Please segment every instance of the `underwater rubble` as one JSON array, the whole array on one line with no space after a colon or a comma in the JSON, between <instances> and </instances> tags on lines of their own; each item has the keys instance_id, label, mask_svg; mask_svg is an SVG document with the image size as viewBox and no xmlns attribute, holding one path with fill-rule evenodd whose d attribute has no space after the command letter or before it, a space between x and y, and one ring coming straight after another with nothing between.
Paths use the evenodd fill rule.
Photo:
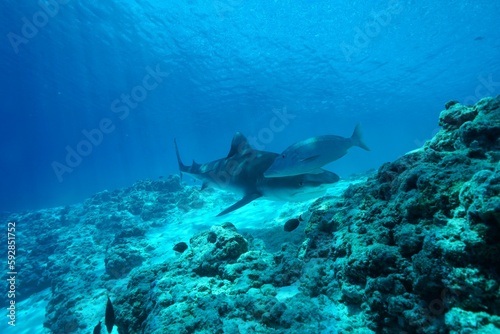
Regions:
<instances>
[{"instance_id":1,"label":"underwater rubble","mask_svg":"<svg viewBox=\"0 0 500 334\"><path fill-rule=\"evenodd\" d=\"M270 249L260 234L254 234L237 223L211 224L186 238L189 248L175 255L171 245L161 250L162 240L152 241L148 233L185 212L200 210L212 205L209 196L219 195L182 185L177 175L161 181L142 181L129 188L97 194L80 205L10 215L10 220L18 221L23 235L19 258L29 275L20 277L19 288L24 297L50 287L51 299L47 307L44 326L54 333L77 333L90 330L99 320L107 301L106 291L112 294L118 332L122 334L149 333L500 333L500 97L483 99L473 106L466 106L454 101L447 103L439 118L440 131L422 147L382 166L362 182L352 182L340 196L327 196L317 200L309 207L310 217L301 229L282 233L298 234L301 238L274 242L282 245L277 249Z\"/></svg>"}]
</instances>

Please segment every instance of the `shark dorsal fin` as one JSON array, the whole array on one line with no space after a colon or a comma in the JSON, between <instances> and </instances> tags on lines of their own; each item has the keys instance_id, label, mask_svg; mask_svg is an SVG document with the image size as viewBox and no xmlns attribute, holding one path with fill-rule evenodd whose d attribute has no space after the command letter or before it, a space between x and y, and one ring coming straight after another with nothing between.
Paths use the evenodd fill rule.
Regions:
<instances>
[{"instance_id":1,"label":"shark dorsal fin","mask_svg":"<svg viewBox=\"0 0 500 334\"><path fill-rule=\"evenodd\" d=\"M242 154L246 151L251 148L250 144L249 144L247 139L242 133L238 132L237 131L233 137L230 150L227 156L227 158L229 158L237 154Z\"/></svg>"},{"instance_id":2,"label":"shark dorsal fin","mask_svg":"<svg viewBox=\"0 0 500 334\"><path fill-rule=\"evenodd\" d=\"M193 167L191 168L195 170L200 168L201 164L197 163L193 158L192 165L191 167Z\"/></svg>"}]
</instances>

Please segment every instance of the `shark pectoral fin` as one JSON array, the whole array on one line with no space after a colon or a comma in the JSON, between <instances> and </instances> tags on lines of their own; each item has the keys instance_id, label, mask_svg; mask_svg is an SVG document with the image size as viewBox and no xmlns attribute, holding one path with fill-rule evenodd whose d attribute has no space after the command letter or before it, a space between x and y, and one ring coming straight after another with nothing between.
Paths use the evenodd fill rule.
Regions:
<instances>
[{"instance_id":1,"label":"shark pectoral fin","mask_svg":"<svg viewBox=\"0 0 500 334\"><path fill-rule=\"evenodd\" d=\"M203 182L200 190L202 191L203 190L207 188L208 186L209 188L209 186L208 182Z\"/></svg>"},{"instance_id":2,"label":"shark pectoral fin","mask_svg":"<svg viewBox=\"0 0 500 334\"><path fill-rule=\"evenodd\" d=\"M334 182L338 182L340 180L340 176L336 175L338 174L332 173L332 177L334 180Z\"/></svg>"},{"instance_id":3,"label":"shark pectoral fin","mask_svg":"<svg viewBox=\"0 0 500 334\"><path fill-rule=\"evenodd\" d=\"M320 158L320 155L314 155L309 157L299 160L301 161L299 162L308 162L316 160L319 156Z\"/></svg>"},{"instance_id":4,"label":"shark pectoral fin","mask_svg":"<svg viewBox=\"0 0 500 334\"><path fill-rule=\"evenodd\" d=\"M257 193L253 193L251 194L245 195L241 200L235 203L224 210L217 215L217 217L221 216L238 209L242 207L256 199L262 196L261 194Z\"/></svg>"}]
</instances>

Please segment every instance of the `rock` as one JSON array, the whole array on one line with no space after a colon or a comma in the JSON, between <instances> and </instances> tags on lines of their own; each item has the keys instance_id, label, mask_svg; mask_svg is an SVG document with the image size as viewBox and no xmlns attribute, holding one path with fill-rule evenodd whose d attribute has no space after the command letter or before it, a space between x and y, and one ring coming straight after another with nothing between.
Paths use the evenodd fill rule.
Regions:
<instances>
[{"instance_id":1,"label":"rock","mask_svg":"<svg viewBox=\"0 0 500 334\"><path fill-rule=\"evenodd\" d=\"M198 234L191 238L190 242L193 254L193 261L197 264L194 270L199 276L214 276L220 274L219 267L225 263L230 263L234 262L244 253L248 251L248 243L246 239L238 233L232 229L228 229L221 226L213 226L209 231L205 231Z\"/></svg>"},{"instance_id":2,"label":"rock","mask_svg":"<svg viewBox=\"0 0 500 334\"><path fill-rule=\"evenodd\" d=\"M439 117L439 125L443 127L446 131L455 130L461 127L465 122L473 120L477 115L478 111L472 107L464 106L458 103L451 105L447 104L446 110L442 111Z\"/></svg>"},{"instance_id":3,"label":"rock","mask_svg":"<svg viewBox=\"0 0 500 334\"><path fill-rule=\"evenodd\" d=\"M498 278L500 274L499 246L500 234L500 182L498 165L500 146L500 99L487 98L470 107L451 102L440 116L441 131L420 150L407 154L394 162L385 164L365 183L348 188L340 206L334 201L317 205L329 209L312 208L313 214L305 231L309 238L314 238L316 251L307 250L304 261L317 260L319 254L330 253L335 280L341 284L340 297L345 304L368 305L363 311L364 326L376 332L418 332L437 333L452 330L459 333L474 328L454 315L448 316L448 311L454 306L452 314L462 311L491 322L489 330L500 328L492 319L500 309L499 300ZM323 294L334 297L334 291L323 278L328 271L324 268L307 286L312 296ZM332 234L330 238L316 238L324 232ZM309 267L303 275L311 275L313 271ZM447 325L438 325L446 319ZM473 312L486 312L484 316Z\"/></svg>"},{"instance_id":4,"label":"rock","mask_svg":"<svg viewBox=\"0 0 500 334\"><path fill-rule=\"evenodd\" d=\"M106 272L110 277L112 279L116 279L124 277L129 273L132 269L141 265L144 259L139 250L135 249L129 245L125 244L118 244L120 245L115 245L109 248L106 254L105 260L105 264Z\"/></svg>"},{"instance_id":5,"label":"rock","mask_svg":"<svg viewBox=\"0 0 500 334\"><path fill-rule=\"evenodd\" d=\"M500 173L497 168L494 172L487 170L483 170L476 173L470 181L465 183L464 184L460 192L460 202L465 208L471 220L475 222L483 222L489 224L495 224L500 227Z\"/></svg>"},{"instance_id":6,"label":"rock","mask_svg":"<svg viewBox=\"0 0 500 334\"><path fill-rule=\"evenodd\" d=\"M452 308L445 316L445 323L452 333L493 333L500 333L500 316L490 315L485 312L472 312L460 309L461 308Z\"/></svg>"},{"instance_id":7,"label":"rock","mask_svg":"<svg viewBox=\"0 0 500 334\"><path fill-rule=\"evenodd\" d=\"M376 172L345 184L345 191L316 200L310 207L311 217L305 221L305 237L300 233L284 233L281 225L240 232L229 222L198 231L190 240L190 250L174 256L169 241L164 244L150 240L153 235L167 237L171 228L178 228L183 213L212 203L214 198L229 199L226 195L181 185L178 175L160 181L142 180L128 188L101 192L79 205L5 215L5 221L18 221L18 236L22 245L16 254L25 274L18 276L18 301L51 285L44 326L49 332L89 332L96 322L93 306L106 302L106 289L113 295L118 329L121 334L178 332L183 333L449 333L494 333L500 330L500 180L500 98L486 98L471 107L451 101L440 115L441 130L421 148L383 165ZM7 243L5 234L0 234L0 242Z\"/></svg>"}]
</instances>

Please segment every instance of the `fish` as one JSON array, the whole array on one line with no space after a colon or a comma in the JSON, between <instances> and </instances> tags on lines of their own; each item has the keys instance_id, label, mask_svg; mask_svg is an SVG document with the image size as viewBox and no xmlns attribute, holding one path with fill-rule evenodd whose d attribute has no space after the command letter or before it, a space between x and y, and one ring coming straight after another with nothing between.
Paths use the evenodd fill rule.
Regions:
<instances>
[{"instance_id":1,"label":"fish","mask_svg":"<svg viewBox=\"0 0 500 334\"><path fill-rule=\"evenodd\" d=\"M299 226L300 222L300 220L296 218L295 218L288 220L284 225L284 231L286 232L290 232L294 230Z\"/></svg>"},{"instance_id":2,"label":"fish","mask_svg":"<svg viewBox=\"0 0 500 334\"><path fill-rule=\"evenodd\" d=\"M281 201L304 201L322 196L331 185L339 181L339 175L325 170L318 171L314 174L305 174L289 177L265 178L264 173L271 165L278 155L277 153L257 150L252 147L245 136L238 131L233 137L229 152L226 157L204 164L200 164L194 161L190 167L182 162L176 140L174 138L174 143L180 174L188 174L202 182L201 188L213 187L238 193L242 195L241 199L221 212L216 216L222 216L238 209L260 198Z\"/></svg>"},{"instance_id":3,"label":"fish","mask_svg":"<svg viewBox=\"0 0 500 334\"><path fill-rule=\"evenodd\" d=\"M300 214L298 220L297 218L289 219L284 225L284 231L286 232L290 232L294 230L299 226L300 222L304 220Z\"/></svg>"},{"instance_id":4,"label":"fish","mask_svg":"<svg viewBox=\"0 0 500 334\"><path fill-rule=\"evenodd\" d=\"M363 141L359 123L355 128L351 137L347 138L335 135L329 135L314 137L300 141L290 146L277 156L271 165L264 173L265 178L272 178L292 176L308 173L322 173L321 167L343 157L351 147L356 146L370 152L370 148Z\"/></svg>"},{"instance_id":5,"label":"fish","mask_svg":"<svg viewBox=\"0 0 500 334\"><path fill-rule=\"evenodd\" d=\"M99 321L99 323L94 327L93 334L100 334L101 332L101 321Z\"/></svg>"},{"instance_id":6,"label":"fish","mask_svg":"<svg viewBox=\"0 0 500 334\"><path fill-rule=\"evenodd\" d=\"M113 305L108 295L107 299L107 303L105 313L105 325L107 329L108 333L111 333L114 326L115 320L115 315Z\"/></svg>"},{"instance_id":7,"label":"fish","mask_svg":"<svg viewBox=\"0 0 500 334\"><path fill-rule=\"evenodd\" d=\"M184 242L180 242L176 244L173 248L174 251L182 253L188 248L188 245Z\"/></svg>"}]
</instances>

